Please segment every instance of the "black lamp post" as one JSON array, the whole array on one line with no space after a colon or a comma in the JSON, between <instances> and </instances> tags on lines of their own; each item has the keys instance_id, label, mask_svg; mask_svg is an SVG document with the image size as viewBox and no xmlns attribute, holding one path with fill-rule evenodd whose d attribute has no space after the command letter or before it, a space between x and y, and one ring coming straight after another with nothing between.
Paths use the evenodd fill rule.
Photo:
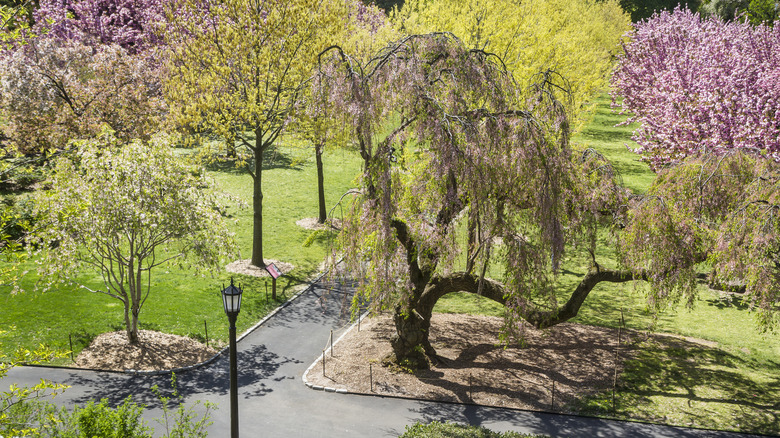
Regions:
<instances>
[{"instance_id":1,"label":"black lamp post","mask_svg":"<svg viewBox=\"0 0 780 438\"><path fill-rule=\"evenodd\" d=\"M229 330L230 352L230 400L231 422L231 438L239 438L238 425L237 368L236 339L236 327L235 323L240 309L242 292L242 288L234 286L232 277L230 286L222 290L222 294L224 310L228 317L230 326Z\"/></svg>"}]
</instances>

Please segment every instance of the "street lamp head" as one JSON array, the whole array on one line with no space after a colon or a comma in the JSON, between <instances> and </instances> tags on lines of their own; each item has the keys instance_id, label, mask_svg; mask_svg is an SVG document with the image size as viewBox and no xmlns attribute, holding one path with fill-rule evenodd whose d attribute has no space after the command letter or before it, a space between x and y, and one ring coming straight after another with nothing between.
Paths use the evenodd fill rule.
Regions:
<instances>
[{"instance_id":1,"label":"street lamp head","mask_svg":"<svg viewBox=\"0 0 780 438\"><path fill-rule=\"evenodd\" d=\"M228 316L237 316L240 310L241 303L242 289L234 285L232 277L230 285L222 290L223 303L225 312Z\"/></svg>"}]
</instances>

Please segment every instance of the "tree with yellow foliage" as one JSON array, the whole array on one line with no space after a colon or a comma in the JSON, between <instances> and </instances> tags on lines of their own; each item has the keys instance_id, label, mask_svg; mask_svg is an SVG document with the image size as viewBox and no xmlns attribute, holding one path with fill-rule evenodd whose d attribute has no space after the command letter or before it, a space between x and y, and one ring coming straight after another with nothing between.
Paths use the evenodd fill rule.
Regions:
<instances>
[{"instance_id":1,"label":"tree with yellow foliage","mask_svg":"<svg viewBox=\"0 0 780 438\"><path fill-rule=\"evenodd\" d=\"M262 229L262 179L263 155L284 130L302 97L305 84L317 64L317 55L344 31L346 16L346 3L342 0L268 0L261 2L246 0L179 0L173 7L167 36L170 49L169 75L164 90L171 105L171 115L181 125L223 138L228 146L240 148L250 163L249 172L253 180L253 244L251 264L264 267Z\"/></svg>"},{"instance_id":2,"label":"tree with yellow foliage","mask_svg":"<svg viewBox=\"0 0 780 438\"><path fill-rule=\"evenodd\" d=\"M620 50L620 37L630 29L630 19L616 0L595 1L583 0L465 0L407 0L402 8L394 10L391 16L396 27L405 34L416 34L440 31L452 32L469 47L497 54L504 60L508 69L520 83L527 85L534 82L534 76L542 71L554 70L568 80L572 94L571 110L575 118L581 118L589 100L608 85L608 77L615 57Z\"/></svg>"}]
</instances>

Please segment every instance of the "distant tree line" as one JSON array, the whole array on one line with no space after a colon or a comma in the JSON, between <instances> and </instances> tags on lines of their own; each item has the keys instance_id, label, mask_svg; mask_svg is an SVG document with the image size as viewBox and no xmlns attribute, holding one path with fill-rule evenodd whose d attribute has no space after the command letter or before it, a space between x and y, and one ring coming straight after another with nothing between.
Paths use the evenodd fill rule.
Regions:
<instances>
[{"instance_id":1,"label":"distant tree line","mask_svg":"<svg viewBox=\"0 0 780 438\"><path fill-rule=\"evenodd\" d=\"M655 13L661 11L670 11L679 6L694 12L701 12L708 15L716 15L728 21L732 20L739 15L753 24L772 23L780 16L780 2L773 0L620 0L620 5L626 13L630 15L632 22L637 22L649 18ZM395 7L402 8L406 0L362 0L367 4L373 4L388 13ZM9 2L16 2L20 0L0 0L0 3Z\"/></svg>"}]
</instances>

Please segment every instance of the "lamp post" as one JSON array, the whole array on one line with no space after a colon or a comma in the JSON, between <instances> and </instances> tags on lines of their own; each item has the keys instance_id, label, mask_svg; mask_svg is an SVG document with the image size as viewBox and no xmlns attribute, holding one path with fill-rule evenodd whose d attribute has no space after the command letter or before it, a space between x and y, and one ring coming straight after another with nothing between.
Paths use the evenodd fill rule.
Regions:
<instances>
[{"instance_id":1,"label":"lamp post","mask_svg":"<svg viewBox=\"0 0 780 438\"><path fill-rule=\"evenodd\" d=\"M237 365L236 342L236 327L235 323L240 309L242 292L242 288L234 286L232 277L230 285L222 290L223 306L229 320L230 364L230 400L231 422L231 438L238 438L239 434L238 429Z\"/></svg>"}]
</instances>

